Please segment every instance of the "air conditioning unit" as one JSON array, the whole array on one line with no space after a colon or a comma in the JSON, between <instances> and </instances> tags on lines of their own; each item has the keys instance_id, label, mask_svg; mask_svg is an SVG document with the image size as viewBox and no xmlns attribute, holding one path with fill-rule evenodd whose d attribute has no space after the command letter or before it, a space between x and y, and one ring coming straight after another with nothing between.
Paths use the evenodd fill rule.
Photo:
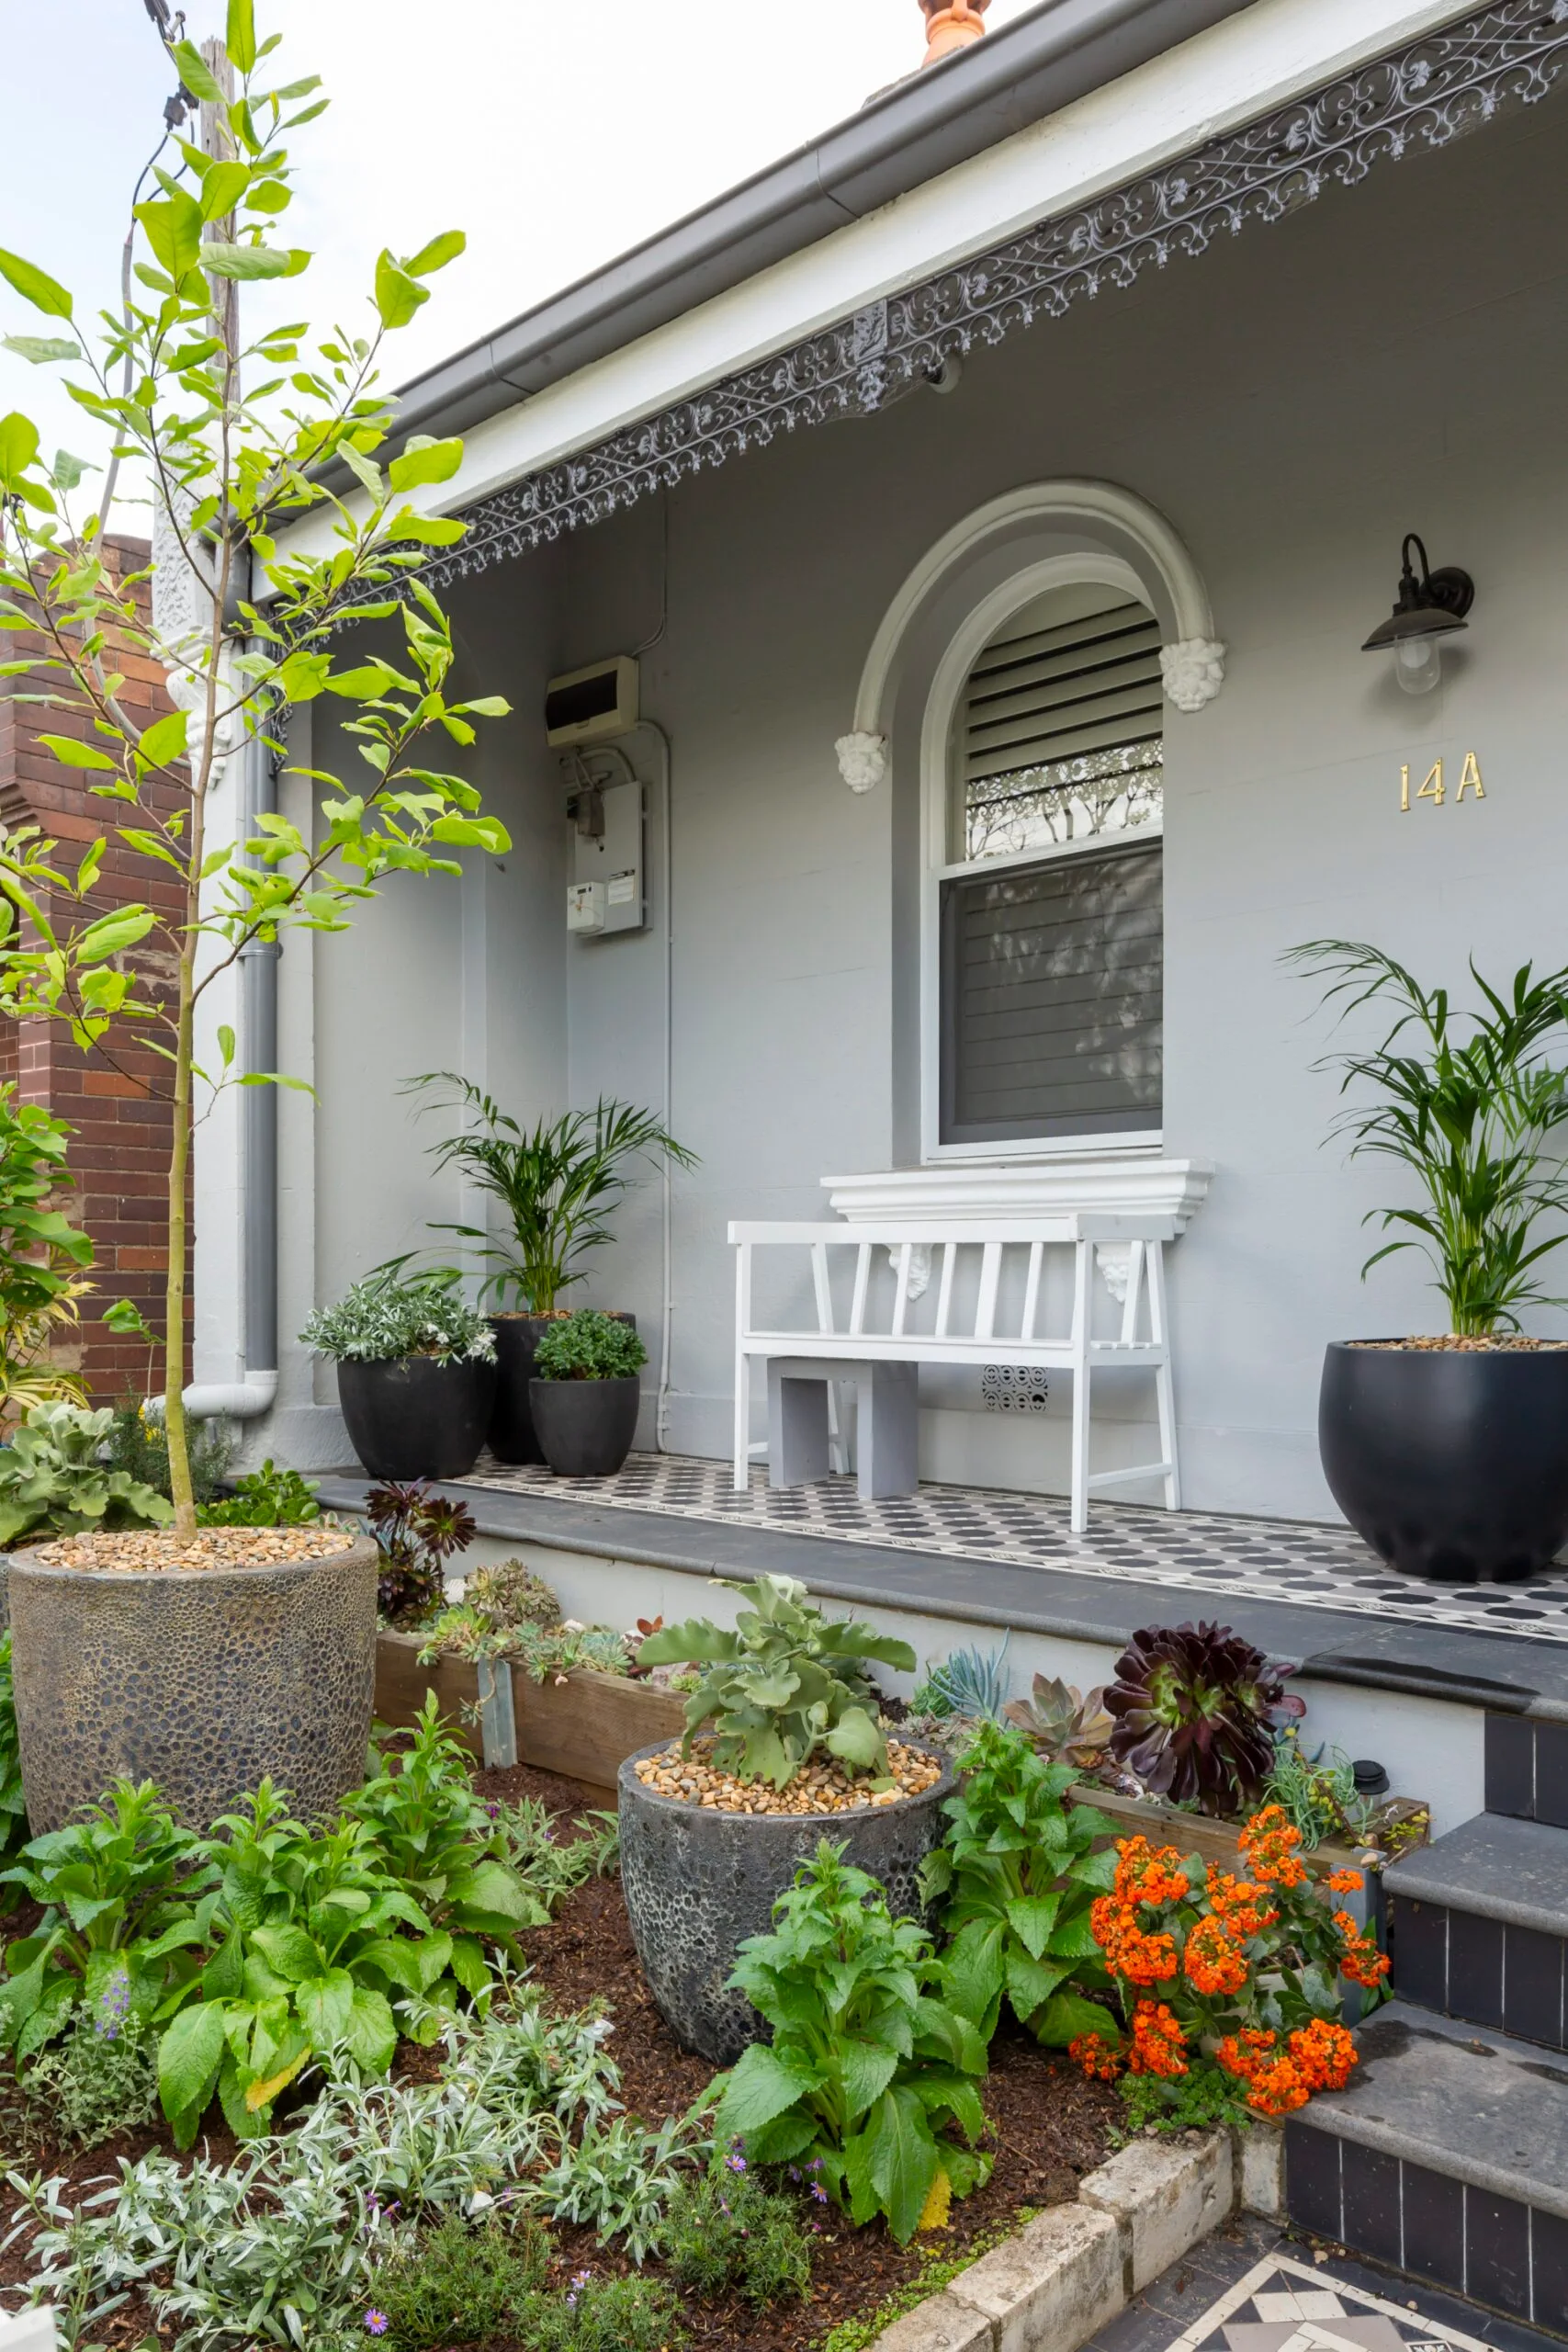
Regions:
<instances>
[{"instance_id":1,"label":"air conditioning unit","mask_svg":"<svg viewBox=\"0 0 1568 2352\"><path fill-rule=\"evenodd\" d=\"M639 720L639 668L636 658L619 655L551 680L547 688L545 712L548 745L558 749L578 748L608 741L632 731Z\"/></svg>"}]
</instances>

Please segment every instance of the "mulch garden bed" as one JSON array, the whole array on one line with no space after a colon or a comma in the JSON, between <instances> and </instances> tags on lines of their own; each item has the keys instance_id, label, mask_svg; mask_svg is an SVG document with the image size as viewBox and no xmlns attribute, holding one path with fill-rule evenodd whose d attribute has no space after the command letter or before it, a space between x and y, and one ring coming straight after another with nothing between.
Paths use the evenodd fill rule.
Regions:
<instances>
[{"instance_id":1,"label":"mulch garden bed","mask_svg":"<svg viewBox=\"0 0 1568 2352\"><path fill-rule=\"evenodd\" d=\"M987 2186L953 2206L950 2226L900 2249L880 2221L855 2231L832 2209L802 2204L802 2228L817 2234L810 2299L757 2311L739 2298L706 2303L682 2298L682 2317L694 2352L808 2352L842 2322L873 2310L931 2259L959 2258L976 2239L994 2240L1020 2211L1072 2199L1079 2177L1104 2162L1121 2108L1113 2093L1005 2024L992 2046L990 2075L981 2089L997 2160ZM660 2017L639 1971L618 1881L596 1879L570 1895L554 1923L524 1937L534 1982L550 2007L565 2013L604 2000L616 2027L609 2049L622 2073L625 2106L650 2126L686 2110L712 2076L707 2063L682 2050ZM63 2177L78 2192L117 2177L119 2162L173 2143L162 2129L126 2136L87 2152L21 2131L22 2114L0 2107L0 2137L8 2168ZM602 1801L581 1784L526 1767L476 1775L477 1792L493 1802L542 1799L568 1834L573 1817ZM629 2267L587 2232L554 2225L563 2278L584 2267L604 2274ZM127 2352L156 2334L146 2307L135 2299L94 2334L112 2352ZM404 2043L395 2072L403 2079L429 2079L438 2071L442 2052ZM18 2244L0 2258L0 2286L27 2275L27 2247ZM235 2150L226 2132L206 2134L205 2148L220 2163ZM3 1923L6 1937L20 1931L13 1918Z\"/></svg>"}]
</instances>

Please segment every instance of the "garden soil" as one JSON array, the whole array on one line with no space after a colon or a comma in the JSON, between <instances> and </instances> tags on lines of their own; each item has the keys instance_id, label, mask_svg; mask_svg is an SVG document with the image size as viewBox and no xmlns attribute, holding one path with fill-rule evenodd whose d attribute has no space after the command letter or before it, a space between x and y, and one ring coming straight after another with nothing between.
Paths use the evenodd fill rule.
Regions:
<instances>
[{"instance_id":1,"label":"garden soil","mask_svg":"<svg viewBox=\"0 0 1568 2352\"><path fill-rule=\"evenodd\" d=\"M853 2231L832 2208L802 2203L802 2227L814 2235L813 2283L808 2301L757 2310L737 2300L706 2303L682 2297L691 2352L811 2352L841 2323L869 2312L932 2261L962 2260L967 2246L1003 2235L1021 2211L1072 2199L1079 2177L1104 2161L1121 2109L1114 2093L1005 2025L993 2045L991 2072L982 2089L996 2162L988 2185L953 2206L950 2226L900 2249L880 2222ZM681 2049L660 2018L641 1975L617 1882L598 1879L570 1895L554 1924L525 1936L533 1978L549 2007L565 2012L604 2000L616 2028L609 2047L622 2074L624 2104L650 2126L686 2109L712 2077L706 2063ZM61 2177L79 2195L112 2183L121 2163L172 2143L163 2130L127 2135L90 2152L54 2143L46 2125L13 2101L0 2107L0 2149L6 2169ZM476 1789L488 1801L541 1798L559 1820L564 1838L578 1815L600 1802L593 1792L557 1775L521 1768L477 1775ZM146 2306L135 2297L93 2333L107 2352L127 2352L158 2336ZM557 2228L561 2283L583 2267L606 2274L628 2266L598 2245L591 2232ZM404 2079L428 2079L437 2072L441 2052L403 2044L396 2072ZM27 2247L19 2242L0 2255L0 2286L14 2285L27 2274ZM220 2128L204 2136L205 2151L219 2163L236 2153L231 2138ZM10 1935L27 1930L16 1914L5 1923ZM482 2352L526 2352L526 2347L496 2346Z\"/></svg>"}]
</instances>

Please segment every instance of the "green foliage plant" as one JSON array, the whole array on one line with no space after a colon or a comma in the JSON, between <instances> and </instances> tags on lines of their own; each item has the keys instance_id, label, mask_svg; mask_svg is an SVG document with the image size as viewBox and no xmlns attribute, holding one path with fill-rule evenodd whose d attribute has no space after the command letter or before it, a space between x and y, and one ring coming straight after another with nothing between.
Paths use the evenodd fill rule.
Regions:
<instances>
[{"instance_id":1,"label":"green foliage plant","mask_svg":"<svg viewBox=\"0 0 1568 2352\"><path fill-rule=\"evenodd\" d=\"M529 1892L552 1917L568 1894L594 1878L615 1876L619 1861L619 1816L611 1811L594 1811L577 1819L572 1826L579 1835L563 1838L541 1800L524 1798L499 1809L497 1824L505 1857Z\"/></svg>"},{"instance_id":2,"label":"green foliage plant","mask_svg":"<svg viewBox=\"0 0 1568 2352\"><path fill-rule=\"evenodd\" d=\"M521 1559L513 1559L475 1568L467 1577L463 1599L497 1628L529 1624L549 1629L559 1625L564 1613L558 1595L538 1572Z\"/></svg>"},{"instance_id":3,"label":"green foliage plant","mask_svg":"<svg viewBox=\"0 0 1568 2352\"><path fill-rule=\"evenodd\" d=\"M160 1411L132 1394L118 1404L104 1446L104 1460L110 1469L123 1471L137 1484L149 1486L165 1499L173 1501L167 1438ZM233 1451L230 1424L220 1417L186 1422L186 1447L193 1495L198 1508L220 1500Z\"/></svg>"},{"instance_id":4,"label":"green foliage plant","mask_svg":"<svg viewBox=\"0 0 1568 2352\"><path fill-rule=\"evenodd\" d=\"M378 1548L378 1609L384 1621L394 1627L409 1628L426 1623L440 1608L444 1595L446 1563L468 1548L477 1532L477 1523L468 1505L446 1498L425 1481L404 1484L385 1481L371 1487L366 1498L365 1518Z\"/></svg>"},{"instance_id":5,"label":"green foliage plant","mask_svg":"<svg viewBox=\"0 0 1568 2352\"><path fill-rule=\"evenodd\" d=\"M445 1610L428 1625L420 1661L427 1665L446 1655L471 1660L507 1658L539 1684L560 1679L575 1668L583 1668L626 1678L630 1670L625 1637L612 1629L571 1624L545 1629L532 1623L496 1627L485 1612L466 1600Z\"/></svg>"},{"instance_id":6,"label":"green foliage plant","mask_svg":"<svg viewBox=\"0 0 1568 2352\"><path fill-rule=\"evenodd\" d=\"M811 2287L811 2230L803 2221L798 2198L761 2181L739 2148L715 2153L705 2171L682 2180L670 2199L659 2247L660 2256L675 2286L684 2292L711 2300L734 2291L759 2309L778 2302L804 2300Z\"/></svg>"},{"instance_id":7,"label":"green foliage plant","mask_svg":"<svg viewBox=\"0 0 1568 2352\"><path fill-rule=\"evenodd\" d=\"M782 1789L820 1751L830 1755L850 1771L886 1772L886 1738L880 1725L878 1698L864 1665L868 1660L907 1672L914 1670L915 1654L908 1644L850 1620L829 1621L808 1601L807 1586L788 1577L763 1575L749 1585L731 1584L748 1601L731 1632L705 1620L689 1620L656 1633L641 1644L637 1661L643 1668L693 1661L703 1669L686 1705L682 1756L704 1725L713 1724L715 1764L748 1782L762 1777Z\"/></svg>"},{"instance_id":8,"label":"green foliage plant","mask_svg":"<svg viewBox=\"0 0 1568 2352\"><path fill-rule=\"evenodd\" d=\"M241 1476L232 1494L220 1501L197 1508L200 1523L207 1526L273 1527L302 1525L319 1521L321 1514L315 1498L318 1487L292 1468L279 1469L269 1456L258 1471Z\"/></svg>"},{"instance_id":9,"label":"green foliage plant","mask_svg":"<svg viewBox=\"0 0 1568 2352\"><path fill-rule=\"evenodd\" d=\"M425 1109L453 1113L462 1119L461 1130L432 1148L438 1170L457 1169L466 1182L496 1201L512 1233L501 1241L485 1230L462 1225L447 1228L477 1247L476 1255L489 1269L482 1295L536 1316L554 1314L561 1293L585 1277L584 1258L610 1239L610 1218L631 1184L630 1162L662 1158L683 1169L696 1165L695 1157L669 1135L654 1114L603 1097L593 1110L570 1113L525 1130L480 1088L454 1072L432 1072L410 1081L407 1091L426 1093Z\"/></svg>"},{"instance_id":10,"label":"green foliage plant","mask_svg":"<svg viewBox=\"0 0 1568 2352\"><path fill-rule=\"evenodd\" d=\"M477 2227L451 2215L374 2268L367 2286L367 2311L378 2314L385 2324L377 2331L388 2352L435 2352L449 2345L487 2343L504 2336L522 2341L549 2267L549 2247L541 2231L526 2221L513 2230L492 2216Z\"/></svg>"},{"instance_id":11,"label":"green foliage plant","mask_svg":"<svg viewBox=\"0 0 1568 2352\"><path fill-rule=\"evenodd\" d=\"M15 1414L40 1402L85 1402L85 1389L80 1375L55 1366L48 1357L52 1340L79 1317L78 1300L89 1286L81 1278L95 1261L92 1239L53 1202L73 1182L66 1161L71 1128L39 1104L18 1102L14 1082L0 1083L0 1408Z\"/></svg>"},{"instance_id":12,"label":"green foliage plant","mask_svg":"<svg viewBox=\"0 0 1568 2352\"><path fill-rule=\"evenodd\" d=\"M1070 1765L1047 1765L1016 1728L983 1722L959 1759L960 1787L943 1806L950 1825L944 1843L927 1858L920 1883L928 1900L942 1903L942 1923L952 1940L945 1958L951 1996L988 2042L996 2030L1004 1997L1017 2019L1048 2046L1061 2047L1086 2032L1115 2033L1115 2020L1106 2008L1073 1987L1101 1988L1107 1980L1089 1922L1090 1905L1113 1882L1115 1855L1092 1849L1112 1828L1103 1815L1063 1802L1076 1777Z\"/></svg>"},{"instance_id":13,"label":"green foliage plant","mask_svg":"<svg viewBox=\"0 0 1568 2352\"><path fill-rule=\"evenodd\" d=\"M446 1268L411 1275L393 1268L378 1270L352 1286L337 1305L314 1310L300 1336L302 1342L333 1361L387 1362L420 1355L440 1362L494 1361L496 1340L489 1320L459 1295L457 1272Z\"/></svg>"},{"instance_id":14,"label":"green foliage plant","mask_svg":"<svg viewBox=\"0 0 1568 2352\"><path fill-rule=\"evenodd\" d=\"M1282 1730L1276 1741L1273 1764L1262 1791L1262 1803L1280 1806L1309 1851L1333 1839L1356 1846L1368 1839L1374 1803L1357 1790L1353 1762L1339 1749L1325 1747L1310 1758L1303 1752L1294 1725Z\"/></svg>"},{"instance_id":15,"label":"green foliage plant","mask_svg":"<svg viewBox=\"0 0 1568 2352\"><path fill-rule=\"evenodd\" d=\"M8 915L0 958L0 1006L12 1017L61 1019L88 1053L123 1024L144 1024L170 1064L175 1117L168 1169L165 1410L177 1528L186 1541L197 1528L183 1408L187 1178L196 1091L277 1081L276 1073L236 1070L233 1031L215 1023L214 1050L198 1061L197 1025L240 956L291 930L338 932L388 876L459 873L461 852L504 852L509 838L466 780L432 764L431 741L474 741L475 720L505 713L498 698L448 699L453 648L447 617L417 572L429 549L462 539L461 520L423 511L462 463L461 442L414 435L387 466L378 460L392 415L376 383L384 337L409 323L429 295L424 280L463 251L463 238L448 231L410 255L379 254L367 322L316 340L292 321L242 334L236 285L302 275L311 256L277 234L294 195L296 136L321 107L315 79L273 80L277 35L258 39L252 0L229 0L224 44L214 63L184 39L170 45L182 92L209 109L209 137L200 144L173 125L135 210L123 308L95 334L77 325L73 294L30 258L0 249L0 280L47 332L6 334L6 346L39 366L62 368L70 396L100 431L111 473L123 458L144 468L168 531L152 569L174 574L200 618L178 644L169 644L104 548L111 484L96 514L83 511L84 461L63 452L45 461L36 424L19 412L0 419L0 626L28 633L28 649L0 673L44 673L44 700L78 723L38 741L104 804L105 826L80 854L23 825L0 843L0 888ZM302 822L271 812L236 838L213 804L225 756L236 762L250 738L284 752L276 713L325 697L344 707L352 775L295 767L316 804ZM111 634L140 657L176 672L178 707L144 728L132 719L105 651ZM135 902L96 913L94 893L110 845L176 891L175 912ZM345 623L392 623L400 635L372 653ZM277 536L310 514L323 526L310 550ZM146 1330L137 1309L120 1301L114 1328ZM314 759L328 757L329 729L318 727Z\"/></svg>"},{"instance_id":16,"label":"green foliage plant","mask_svg":"<svg viewBox=\"0 0 1568 2352\"><path fill-rule=\"evenodd\" d=\"M1080 1770L1094 1769L1103 1760L1113 1725L1103 1705L1104 1687L1092 1688L1086 1695L1061 1679L1035 1674L1029 1700L1010 1702L1002 1711L1002 1721L1021 1730L1046 1762L1068 1762Z\"/></svg>"},{"instance_id":17,"label":"green foliage plant","mask_svg":"<svg viewBox=\"0 0 1568 2352\"><path fill-rule=\"evenodd\" d=\"M7 1629L0 1637L0 1865L8 1868L16 1862L29 1836L19 1755L19 1737L16 1716L11 1632ZM17 1889L0 1877L0 1911L11 1907L18 1898Z\"/></svg>"},{"instance_id":18,"label":"green foliage plant","mask_svg":"<svg viewBox=\"0 0 1568 2352\"><path fill-rule=\"evenodd\" d=\"M143 2129L156 2122L159 2111L155 2031L149 2020L133 2009L129 1974L123 1970L109 1977L94 2004L75 2008L62 2036L39 2052L22 2072L21 2087L31 2114L43 2130L92 2148L122 2132Z\"/></svg>"},{"instance_id":19,"label":"green foliage plant","mask_svg":"<svg viewBox=\"0 0 1568 2352\"><path fill-rule=\"evenodd\" d=\"M556 2157L529 2186L528 2194L556 2220L592 2228L603 2242L618 2241L639 2267L662 2241L668 2209L680 2183L681 2172L703 2137L698 2118L673 2116L655 2130L625 2114L585 2127L575 2136L564 2129L559 2132Z\"/></svg>"},{"instance_id":20,"label":"green foliage plant","mask_svg":"<svg viewBox=\"0 0 1568 2352\"><path fill-rule=\"evenodd\" d=\"M1486 1338L1517 1329L1519 1308L1549 1300L1540 1274L1543 1261L1567 1238L1560 1216L1568 1204L1568 1166L1548 1145L1568 1117L1568 1061L1550 1058L1568 1046L1568 966L1538 978L1529 963L1515 972L1511 988L1495 989L1469 964L1482 1004L1476 1012L1457 1012L1446 988L1427 988L1386 952L1364 942L1325 939L1303 944L1287 959L1324 985L1323 1001L1345 1018L1370 1005L1391 1023L1377 1046L1333 1057L1323 1066L1338 1071L1342 1096L1364 1088L1371 1100L1348 1103L1331 1130L1357 1155L1391 1159L1412 1179L1422 1203L1368 1212L1367 1220L1396 1234L1367 1260L1362 1275L1393 1252L1414 1248L1428 1258L1456 1337Z\"/></svg>"},{"instance_id":21,"label":"green foliage plant","mask_svg":"<svg viewBox=\"0 0 1568 2352\"><path fill-rule=\"evenodd\" d=\"M554 1321L539 1338L535 1359L535 1376L548 1381L594 1381L634 1376L649 1360L646 1346L633 1326L608 1315L584 1308Z\"/></svg>"},{"instance_id":22,"label":"green foliage plant","mask_svg":"<svg viewBox=\"0 0 1568 2352\"><path fill-rule=\"evenodd\" d=\"M155 1490L105 1463L103 1452L114 1418L112 1408L91 1410L61 1399L31 1406L0 1453L0 1548L81 1532L167 1525L175 1516L172 1508Z\"/></svg>"},{"instance_id":23,"label":"green foliage plant","mask_svg":"<svg viewBox=\"0 0 1568 2352\"><path fill-rule=\"evenodd\" d=\"M808 2169L858 2226L881 2212L900 2245L911 2238L929 2210L944 2213L946 2198L964 2195L988 2177L990 2158L976 2149L986 2123L976 2082L987 2070L985 2036L953 1999L930 1939L914 1921L892 1918L883 1888L843 1860L843 1849L823 1841L774 1908L774 1933L745 1940L730 1983L745 1992L773 2030L771 2043L754 2042L725 2077L713 2123L716 2139L741 2142L748 2162Z\"/></svg>"},{"instance_id":24,"label":"green foliage plant","mask_svg":"<svg viewBox=\"0 0 1568 2352\"><path fill-rule=\"evenodd\" d=\"M538 2301L529 2319L528 2352L677 2352L688 2335L679 2318L675 2299L667 2286L639 2276L595 2278L585 2272L577 2274L565 2292Z\"/></svg>"},{"instance_id":25,"label":"green foliage plant","mask_svg":"<svg viewBox=\"0 0 1568 2352\"><path fill-rule=\"evenodd\" d=\"M1257 2126L1258 2117L1247 2102L1247 2086L1217 2065L1201 2062L1178 2079L1169 2080L1152 2074L1125 2074L1116 2086L1124 2114L1119 2136L1126 2141L1149 2132L1166 2135L1190 2131L1244 2130Z\"/></svg>"},{"instance_id":26,"label":"green foliage plant","mask_svg":"<svg viewBox=\"0 0 1568 2352\"><path fill-rule=\"evenodd\" d=\"M31 1935L12 1940L6 1951L6 1978L0 1985L0 2042L21 2064L62 2029L78 2005L100 2002L111 1984L128 1983L133 2014L151 2019L164 1990L172 1956L201 1945L210 1872L198 1840L174 1819L152 1783L120 1782L84 1818L31 1840L3 1879L42 1906L42 1917Z\"/></svg>"},{"instance_id":27,"label":"green foliage plant","mask_svg":"<svg viewBox=\"0 0 1568 2352\"><path fill-rule=\"evenodd\" d=\"M924 1677L909 1702L912 1713L977 1720L999 1720L1007 1697L1006 1656L1011 1634L989 1653L976 1645L955 1651L940 1663L928 1663Z\"/></svg>"}]
</instances>

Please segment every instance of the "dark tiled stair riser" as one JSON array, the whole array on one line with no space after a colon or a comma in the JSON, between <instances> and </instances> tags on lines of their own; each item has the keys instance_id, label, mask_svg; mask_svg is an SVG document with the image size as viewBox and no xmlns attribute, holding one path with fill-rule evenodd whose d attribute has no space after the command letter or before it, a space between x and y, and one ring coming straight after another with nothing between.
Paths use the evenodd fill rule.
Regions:
<instances>
[{"instance_id":1,"label":"dark tiled stair riser","mask_svg":"<svg viewBox=\"0 0 1568 2352\"><path fill-rule=\"evenodd\" d=\"M1292 2120L1286 2125L1287 2203L1292 2219L1303 2227L1416 2278L1438 2284L1556 2335L1568 2337L1568 2220L1385 2153Z\"/></svg>"},{"instance_id":2,"label":"dark tiled stair riser","mask_svg":"<svg viewBox=\"0 0 1568 2352\"><path fill-rule=\"evenodd\" d=\"M1568 1829L1568 1724L1523 1716L1487 1713L1484 1735L1485 1812L1531 1821Z\"/></svg>"},{"instance_id":3,"label":"dark tiled stair riser","mask_svg":"<svg viewBox=\"0 0 1568 2352\"><path fill-rule=\"evenodd\" d=\"M1398 1994L1408 2002L1556 2050L1568 2048L1564 2034L1564 1945L1562 1938L1532 1928L1439 1905L1393 1897L1390 1903L1390 1946Z\"/></svg>"}]
</instances>

